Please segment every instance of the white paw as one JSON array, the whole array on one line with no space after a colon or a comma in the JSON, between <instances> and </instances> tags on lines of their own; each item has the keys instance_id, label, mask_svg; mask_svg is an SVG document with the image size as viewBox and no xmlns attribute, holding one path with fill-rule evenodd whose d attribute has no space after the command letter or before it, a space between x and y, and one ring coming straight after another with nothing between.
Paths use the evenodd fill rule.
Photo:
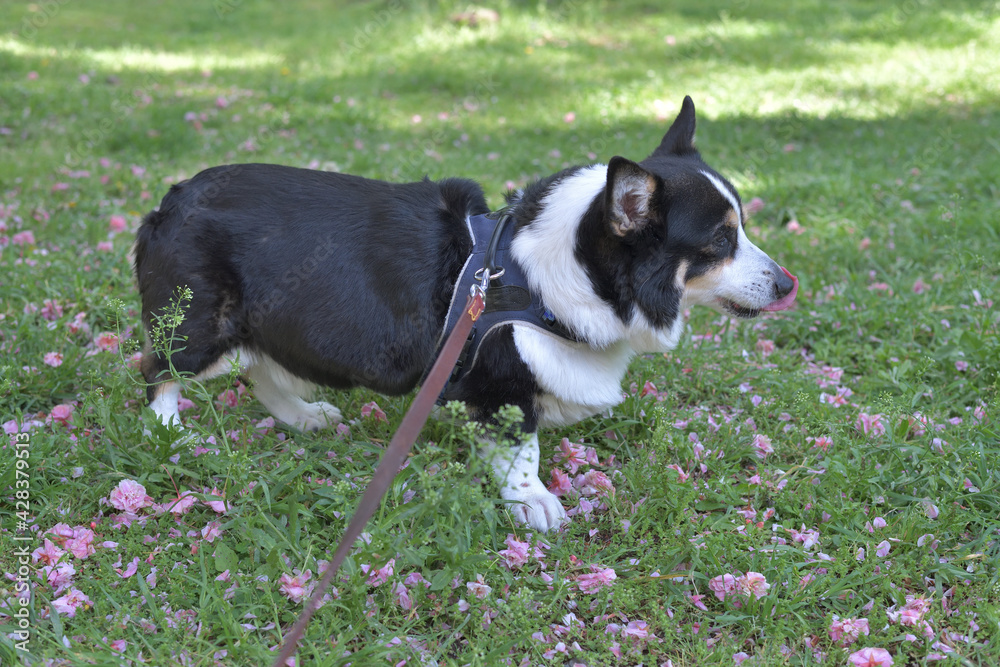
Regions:
<instances>
[{"instance_id":1,"label":"white paw","mask_svg":"<svg viewBox=\"0 0 1000 667\"><path fill-rule=\"evenodd\" d=\"M313 431L329 427L341 422L342 418L341 413L337 407L325 402L315 402L313 403L305 403L302 412L296 415L294 419L290 423L297 428L304 431Z\"/></svg>"},{"instance_id":2,"label":"white paw","mask_svg":"<svg viewBox=\"0 0 1000 667\"><path fill-rule=\"evenodd\" d=\"M517 521L537 531L544 532L557 529L569 520L559 498L539 484L527 484L525 488L505 488L501 494L504 499L513 503L508 507Z\"/></svg>"}]
</instances>

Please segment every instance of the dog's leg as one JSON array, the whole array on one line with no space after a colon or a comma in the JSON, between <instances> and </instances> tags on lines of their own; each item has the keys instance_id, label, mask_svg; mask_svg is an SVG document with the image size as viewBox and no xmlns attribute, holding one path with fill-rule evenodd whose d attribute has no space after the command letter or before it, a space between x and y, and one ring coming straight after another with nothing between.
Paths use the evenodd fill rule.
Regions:
<instances>
[{"instance_id":1,"label":"dog's leg","mask_svg":"<svg viewBox=\"0 0 1000 667\"><path fill-rule=\"evenodd\" d=\"M169 380L158 384L151 384L148 390L150 398L149 406L164 425L182 428L178 402L182 388L180 380ZM201 381L208 380L231 372L233 363L238 363L242 372L254 363L252 354L240 349L236 349L224 355L194 376L194 380ZM143 362L151 367L156 361L148 350Z\"/></svg>"},{"instance_id":2,"label":"dog's leg","mask_svg":"<svg viewBox=\"0 0 1000 667\"><path fill-rule=\"evenodd\" d=\"M505 445L489 444L485 446L484 455L500 488L502 499L513 502L510 508L516 519L530 527L543 532L557 528L568 519L558 497L548 491L538 476L540 452L537 433L524 438L519 446L511 447Z\"/></svg>"},{"instance_id":3,"label":"dog's leg","mask_svg":"<svg viewBox=\"0 0 1000 667\"><path fill-rule=\"evenodd\" d=\"M156 385L152 388L153 398L150 403L150 407L164 425L170 426L172 422L175 427L181 427L178 401L182 387L178 381L171 380Z\"/></svg>"},{"instance_id":4,"label":"dog's leg","mask_svg":"<svg viewBox=\"0 0 1000 667\"><path fill-rule=\"evenodd\" d=\"M275 418L304 431L318 430L341 422L343 418L338 408L326 402L307 402L301 398L301 394L308 392L312 385L292 375L270 358L262 357L255 366L249 369L248 376L253 383L253 393Z\"/></svg>"},{"instance_id":5,"label":"dog's leg","mask_svg":"<svg viewBox=\"0 0 1000 667\"><path fill-rule=\"evenodd\" d=\"M148 404L162 424L169 426L173 423L174 427L182 427L179 411L178 401L181 391L180 383L175 379L170 379L166 372L169 363L161 356L152 351L150 342L147 340L143 356L140 363L141 372L147 383L146 390ZM149 431L144 428L144 434L149 435Z\"/></svg>"}]
</instances>

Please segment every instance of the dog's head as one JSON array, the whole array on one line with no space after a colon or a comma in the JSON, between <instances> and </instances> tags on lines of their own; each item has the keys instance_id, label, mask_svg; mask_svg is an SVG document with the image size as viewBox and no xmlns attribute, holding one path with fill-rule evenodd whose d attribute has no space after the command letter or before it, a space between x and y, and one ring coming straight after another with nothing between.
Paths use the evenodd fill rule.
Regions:
<instances>
[{"instance_id":1,"label":"dog's head","mask_svg":"<svg viewBox=\"0 0 1000 667\"><path fill-rule=\"evenodd\" d=\"M604 207L605 220L612 235L618 237L630 256L633 303L655 329L672 324L678 309L699 303L741 318L756 317L760 312L787 309L795 299L797 280L750 241L745 232L746 214L734 185L705 164L694 146L695 112L691 98L686 96L682 109L655 152L639 164L617 156L608 165Z\"/></svg>"}]
</instances>

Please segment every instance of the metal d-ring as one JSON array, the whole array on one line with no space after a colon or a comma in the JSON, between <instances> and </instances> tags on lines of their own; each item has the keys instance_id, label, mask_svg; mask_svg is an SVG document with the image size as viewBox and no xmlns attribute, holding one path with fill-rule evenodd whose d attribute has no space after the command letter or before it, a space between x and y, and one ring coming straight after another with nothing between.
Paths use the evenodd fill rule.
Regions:
<instances>
[{"instance_id":1,"label":"metal d-ring","mask_svg":"<svg viewBox=\"0 0 1000 667\"><path fill-rule=\"evenodd\" d=\"M477 270L474 275L474 279L482 284L485 288L489 282L504 275L505 271L505 268L499 266L499 271L495 273L489 273L485 267L484 267Z\"/></svg>"}]
</instances>

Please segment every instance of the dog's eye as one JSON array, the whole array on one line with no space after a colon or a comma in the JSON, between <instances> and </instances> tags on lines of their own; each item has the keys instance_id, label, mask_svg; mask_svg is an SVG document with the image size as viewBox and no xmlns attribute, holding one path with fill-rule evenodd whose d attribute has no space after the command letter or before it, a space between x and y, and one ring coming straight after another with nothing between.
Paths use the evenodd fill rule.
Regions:
<instances>
[{"instance_id":1,"label":"dog's eye","mask_svg":"<svg viewBox=\"0 0 1000 667\"><path fill-rule=\"evenodd\" d=\"M724 252L730 245L730 240L728 234L726 234L724 230L720 230L716 235L714 241L715 247Z\"/></svg>"}]
</instances>

